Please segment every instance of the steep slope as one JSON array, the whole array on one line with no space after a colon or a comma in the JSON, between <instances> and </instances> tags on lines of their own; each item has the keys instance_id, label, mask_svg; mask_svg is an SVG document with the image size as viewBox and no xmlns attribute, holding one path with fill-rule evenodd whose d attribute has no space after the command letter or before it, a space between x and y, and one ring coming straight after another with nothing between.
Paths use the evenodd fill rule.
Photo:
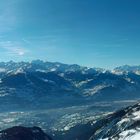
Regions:
<instances>
[{"instance_id":1,"label":"steep slope","mask_svg":"<svg viewBox=\"0 0 140 140\"><path fill-rule=\"evenodd\" d=\"M139 136L140 132L140 103L139 103L132 106L130 106L114 113L107 116L93 124L94 126L93 132L93 136L89 139L92 140L99 140L97 139L104 140L126 140L130 139L134 140Z\"/></svg>"}]
</instances>

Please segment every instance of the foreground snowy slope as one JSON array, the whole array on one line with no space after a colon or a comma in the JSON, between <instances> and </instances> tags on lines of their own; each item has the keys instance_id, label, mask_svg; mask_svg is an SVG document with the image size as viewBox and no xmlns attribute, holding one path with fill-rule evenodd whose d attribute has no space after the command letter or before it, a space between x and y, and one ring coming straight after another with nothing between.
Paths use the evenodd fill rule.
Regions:
<instances>
[{"instance_id":1,"label":"foreground snowy slope","mask_svg":"<svg viewBox=\"0 0 140 140\"><path fill-rule=\"evenodd\" d=\"M139 140L140 138L140 103L138 103L136 104L128 107L118 111L114 113L109 115L98 121L94 124L92 125L94 126L93 131L93 136L89 139L92 140L127 140Z\"/></svg>"},{"instance_id":2,"label":"foreground snowy slope","mask_svg":"<svg viewBox=\"0 0 140 140\"><path fill-rule=\"evenodd\" d=\"M132 136L131 140L139 140L140 138L140 133L136 134L133 138Z\"/></svg>"}]
</instances>

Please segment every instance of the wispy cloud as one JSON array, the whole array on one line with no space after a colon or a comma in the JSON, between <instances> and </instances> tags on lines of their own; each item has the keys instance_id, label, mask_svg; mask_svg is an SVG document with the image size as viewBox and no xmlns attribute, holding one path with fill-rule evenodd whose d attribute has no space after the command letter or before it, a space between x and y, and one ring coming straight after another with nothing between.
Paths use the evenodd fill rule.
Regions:
<instances>
[{"instance_id":1,"label":"wispy cloud","mask_svg":"<svg viewBox=\"0 0 140 140\"><path fill-rule=\"evenodd\" d=\"M32 45L32 42L28 40L23 38L22 41L27 44L30 45Z\"/></svg>"},{"instance_id":2,"label":"wispy cloud","mask_svg":"<svg viewBox=\"0 0 140 140\"><path fill-rule=\"evenodd\" d=\"M23 48L19 47L4 47L5 50L6 48L7 53L11 55L16 55L21 56L25 55L26 52Z\"/></svg>"},{"instance_id":3,"label":"wispy cloud","mask_svg":"<svg viewBox=\"0 0 140 140\"><path fill-rule=\"evenodd\" d=\"M4 52L8 54L8 55L12 55L23 56L28 52L30 51L20 46L20 43L16 42L8 41L1 41L0 44L0 48L4 50Z\"/></svg>"}]
</instances>

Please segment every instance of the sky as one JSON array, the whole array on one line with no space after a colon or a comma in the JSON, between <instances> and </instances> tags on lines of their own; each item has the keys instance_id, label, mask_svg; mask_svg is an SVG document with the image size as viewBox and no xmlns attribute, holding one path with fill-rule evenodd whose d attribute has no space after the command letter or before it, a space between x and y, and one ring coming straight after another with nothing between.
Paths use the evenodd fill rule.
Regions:
<instances>
[{"instance_id":1,"label":"sky","mask_svg":"<svg viewBox=\"0 0 140 140\"><path fill-rule=\"evenodd\" d=\"M47 61L60 62L70 64L77 64L85 66L94 67L100 67L104 68L111 69L117 66L128 64L129 65L140 65L140 54L139 56L140 48L140 0L0 0L0 61L31 61L35 59L41 59Z\"/></svg>"}]
</instances>

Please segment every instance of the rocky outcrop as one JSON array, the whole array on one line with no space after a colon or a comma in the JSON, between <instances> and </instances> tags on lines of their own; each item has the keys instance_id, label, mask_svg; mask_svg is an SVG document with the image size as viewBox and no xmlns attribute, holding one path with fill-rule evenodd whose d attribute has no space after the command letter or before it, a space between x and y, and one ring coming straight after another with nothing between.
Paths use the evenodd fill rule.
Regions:
<instances>
[{"instance_id":1,"label":"rocky outcrop","mask_svg":"<svg viewBox=\"0 0 140 140\"><path fill-rule=\"evenodd\" d=\"M0 131L0 140L52 140L49 136L42 131L41 128L37 127L28 127L17 126L10 128Z\"/></svg>"}]
</instances>

